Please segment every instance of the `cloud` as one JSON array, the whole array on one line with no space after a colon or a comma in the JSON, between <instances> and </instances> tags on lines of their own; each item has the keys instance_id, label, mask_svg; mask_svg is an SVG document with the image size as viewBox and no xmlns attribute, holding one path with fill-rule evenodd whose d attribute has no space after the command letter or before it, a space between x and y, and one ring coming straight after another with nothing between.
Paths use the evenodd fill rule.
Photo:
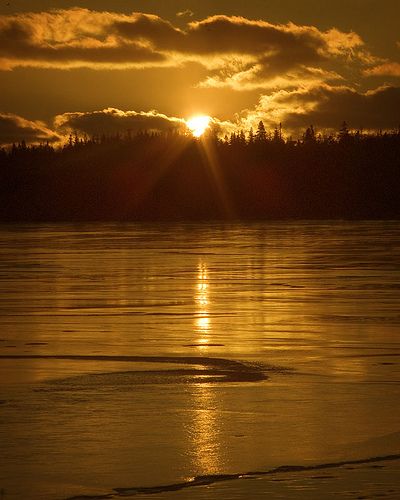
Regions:
<instances>
[{"instance_id":1,"label":"cloud","mask_svg":"<svg viewBox=\"0 0 400 500\"><path fill-rule=\"evenodd\" d=\"M271 85L271 81L288 74L288 80L300 80L325 81L339 75L328 66L342 57L348 63L368 64L378 61L366 51L362 40L355 32L345 33L335 29L323 32L312 26L300 26L290 23L283 25L274 24L260 20L250 20L243 17L218 15L209 17L201 21L190 22L184 31L175 28L169 23L155 16L140 15L137 19L116 24L115 28L120 35L131 40L146 36L156 51L168 51L171 57L181 61L194 60L215 71L204 81L199 84L203 87L231 87L237 90L262 87L266 85Z\"/></svg>"},{"instance_id":2,"label":"cloud","mask_svg":"<svg viewBox=\"0 0 400 500\"><path fill-rule=\"evenodd\" d=\"M54 10L49 12L35 13L26 13L4 16L0 16L0 69L12 69L16 67L52 67L62 69L85 67L97 69L106 68L115 69L151 65L162 65L166 62L166 58L162 53L156 52L140 40L134 41L128 41L115 35L111 29L114 23L119 22L128 17L121 14L90 11L86 9L75 8L67 10Z\"/></svg>"},{"instance_id":3,"label":"cloud","mask_svg":"<svg viewBox=\"0 0 400 500\"><path fill-rule=\"evenodd\" d=\"M281 121L287 131L294 133L298 132L311 124L323 130L337 130L344 120L348 122L350 127L370 130L383 129L395 129L399 124L400 94L400 87L386 86L362 93L346 86L333 87L328 85L322 85L314 87L292 90L282 90L261 97L258 106L253 110L246 111L243 115L242 122L245 127L254 126L262 119L271 128Z\"/></svg>"},{"instance_id":4,"label":"cloud","mask_svg":"<svg viewBox=\"0 0 400 500\"><path fill-rule=\"evenodd\" d=\"M263 87L296 81L325 82L339 77L336 67L340 61L355 65L376 65L379 61L366 51L363 40L354 32L345 33L335 29L322 31L312 26L301 26L293 24L273 24L263 20L250 20L243 17L219 15L187 23L183 30L159 16L141 13L124 14L113 12L101 12L78 8L37 13L24 13L0 16L0 68L10 70L18 66L68 69L82 67L97 69L113 69L176 66L195 60L211 71L207 79L200 84L204 87L216 87L227 86L238 90Z\"/></svg>"},{"instance_id":5,"label":"cloud","mask_svg":"<svg viewBox=\"0 0 400 500\"><path fill-rule=\"evenodd\" d=\"M0 145L10 145L24 140L27 144L36 144L45 142L54 143L64 143L70 134L76 132L90 136L95 136L119 134L124 135L129 132L133 136L140 132L159 133L173 132L190 133L185 119L166 115L153 110L148 112L124 111L114 108L108 108L100 111L84 112L69 112L55 116L53 123L53 130L40 121L31 121L14 114L0 113ZM216 118L210 118L210 128L219 136L236 130L236 125L229 121L223 121Z\"/></svg>"},{"instance_id":6,"label":"cloud","mask_svg":"<svg viewBox=\"0 0 400 500\"><path fill-rule=\"evenodd\" d=\"M127 111L123 111L113 108L108 108L100 111L86 112L71 112L56 116L54 122L56 129L64 134L73 131L94 135L122 133L124 134L129 130L133 135L141 131L157 132L178 131L186 131L185 121L182 118L170 117L156 111L143 112Z\"/></svg>"},{"instance_id":7,"label":"cloud","mask_svg":"<svg viewBox=\"0 0 400 500\"><path fill-rule=\"evenodd\" d=\"M384 86L365 92L360 92L345 85L335 86L323 85L281 90L262 95L257 106L253 110L244 110L235 122L227 120L223 121L216 118L211 118L211 129L221 137L229 133L256 127L261 119L270 130L282 121L285 131L296 136L302 133L311 123L318 129L326 132L337 131L344 119L352 129L361 128L365 130L396 129L399 123L400 95L400 87ZM86 112L70 112L58 115L54 119L54 131L40 121L31 121L13 114L0 113L0 144L7 145L24 140L28 143L51 142L63 142L72 131L91 136L105 134L125 134L129 131L134 135L140 131L159 132L177 131L183 133L189 132L184 118L173 117L154 111L123 111L112 107L98 111Z\"/></svg>"},{"instance_id":8,"label":"cloud","mask_svg":"<svg viewBox=\"0 0 400 500\"><path fill-rule=\"evenodd\" d=\"M273 69L268 65L256 64L243 70L233 71L229 75L229 66L219 73L217 72L212 76L208 76L205 80L201 81L197 86L201 88L228 88L239 91L246 90L263 90L281 88L297 88L299 84L304 85L316 84L324 82L331 83L343 80L343 77L336 72L314 67L308 67L301 65L286 71L278 72L279 65Z\"/></svg>"},{"instance_id":9,"label":"cloud","mask_svg":"<svg viewBox=\"0 0 400 500\"><path fill-rule=\"evenodd\" d=\"M42 122L36 121L31 121L14 114L0 113L0 145L9 145L13 143L17 143L25 140L27 143L54 142L60 141L61 137L56 133L48 128Z\"/></svg>"},{"instance_id":10,"label":"cloud","mask_svg":"<svg viewBox=\"0 0 400 500\"><path fill-rule=\"evenodd\" d=\"M335 81L343 78L335 69L341 61L354 66L369 64L377 60L365 50L363 40L355 32L344 33L334 29L323 32L312 26L300 26L290 23L283 25L276 25L263 21L253 21L236 17L216 16L197 23L191 23L190 26L197 39L203 39L221 53L231 51L236 52L236 59L243 66L237 70L227 63L200 83L200 87L229 87L235 90L249 90L262 88L285 87L296 86L300 83L314 83ZM247 55L247 61L243 56Z\"/></svg>"},{"instance_id":11,"label":"cloud","mask_svg":"<svg viewBox=\"0 0 400 500\"><path fill-rule=\"evenodd\" d=\"M178 12L176 14L177 17L187 17L185 16L192 17L194 14L194 12L189 9L186 9L186 10Z\"/></svg>"},{"instance_id":12,"label":"cloud","mask_svg":"<svg viewBox=\"0 0 400 500\"><path fill-rule=\"evenodd\" d=\"M400 63L394 62L388 62L369 68L364 71L365 76L400 76Z\"/></svg>"},{"instance_id":13,"label":"cloud","mask_svg":"<svg viewBox=\"0 0 400 500\"><path fill-rule=\"evenodd\" d=\"M209 17L203 20L189 23L185 33L188 43L185 50L196 53L234 53L255 55L260 54L264 56L276 56L277 52L290 52L294 59L308 62L317 60L329 54L347 54L349 50L355 52L357 48L363 46L363 42L359 36L354 33L343 33L335 29L323 33L314 26L301 26L290 23L284 25L271 23L261 20L250 20L244 17L219 15Z\"/></svg>"}]
</instances>

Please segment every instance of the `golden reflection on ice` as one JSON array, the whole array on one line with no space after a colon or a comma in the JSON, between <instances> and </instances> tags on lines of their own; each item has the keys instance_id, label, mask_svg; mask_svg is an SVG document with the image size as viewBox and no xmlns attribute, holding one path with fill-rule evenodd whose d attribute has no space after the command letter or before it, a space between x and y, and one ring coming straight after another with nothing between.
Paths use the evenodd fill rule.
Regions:
<instances>
[{"instance_id":1,"label":"golden reflection on ice","mask_svg":"<svg viewBox=\"0 0 400 500\"><path fill-rule=\"evenodd\" d=\"M225 469L221 447L221 440L220 415L218 409L218 401L215 393L215 389L212 384L199 384L193 386L192 398L193 416L192 425L190 429L190 438L192 442L192 449L194 468L202 474L212 474Z\"/></svg>"},{"instance_id":2,"label":"golden reflection on ice","mask_svg":"<svg viewBox=\"0 0 400 500\"><path fill-rule=\"evenodd\" d=\"M198 266L195 300L196 307L195 330L198 335L197 343L206 346L209 341L210 327L210 320L208 307L209 305L209 293L208 272L206 264L204 262L200 262Z\"/></svg>"}]
</instances>

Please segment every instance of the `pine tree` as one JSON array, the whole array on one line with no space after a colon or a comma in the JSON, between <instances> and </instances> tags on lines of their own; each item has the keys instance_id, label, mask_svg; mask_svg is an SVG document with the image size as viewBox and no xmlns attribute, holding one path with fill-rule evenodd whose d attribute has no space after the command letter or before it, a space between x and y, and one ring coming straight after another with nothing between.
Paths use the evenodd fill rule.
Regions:
<instances>
[{"instance_id":1,"label":"pine tree","mask_svg":"<svg viewBox=\"0 0 400 500\"><path fill-rule=\"evenodd\" d=\"M344 121L341 126L340 130L339 131L339 141L341 142L346 141L349 137L349 130L346 121Z\"/></svg>"},{"instance_id":2,"label":"pine tree","mask_svg":"<svg viewBox=\"0 0 400 500\"><path fill-rule=\"evenodd\" d=\"M253 128L251 127L248 134L248 142L249 144L253 144L254 142L254 135Z\"/></svg>"},{"instance_id":3,"label":"pine tree","mask_svg":"<svg viewBox=\"0 0 400 500\"><path fill-rule=\"evenodd\" d=\"M311 126L307 128L303 136L303 140L304 144L312 144L316 142L315 131L313 125L309 125Z\"/></svg>"},{"instance_id":4,"label":"pine tree","mask_svg":"<svg viewBox=\"0 0 400 500\"><path fill-rule=\"evenodd\" d=\"M274 130L273 139L274 142L276 143L280 142L280 131L277 126L276 126Z\"/></svg>"},{"instance_id":5,"label":"pine tree","mask_svg":"<svg viewBox=\"0 0 400 500\"><path fill-rule=\"evenodd\" d=\"M260 143L265 142L266 142L267 138L267 135L263 121L260 121L258 125L257 130L255 137L256 142Z\"/></svg>"}]
</instances>

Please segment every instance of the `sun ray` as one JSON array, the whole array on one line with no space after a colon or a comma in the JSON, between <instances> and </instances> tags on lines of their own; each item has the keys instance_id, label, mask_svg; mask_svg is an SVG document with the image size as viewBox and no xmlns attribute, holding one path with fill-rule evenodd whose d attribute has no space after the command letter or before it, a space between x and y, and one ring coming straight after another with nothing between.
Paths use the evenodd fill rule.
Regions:
<instances>
[{"instance_id":1,"label":"sun ray","mask_svg":"<svg viewBox=\"0 0 400 500\"><path fill-rule=\"evenodd\" d=\"M206 137L197 143L202 156L204 165L206 166L218 198L221 211L224 217L228 219L235 219L235 212L231 197L224 178L224 173L219 160L216 142L211 138Z\"/></svg>"}]
</instances>

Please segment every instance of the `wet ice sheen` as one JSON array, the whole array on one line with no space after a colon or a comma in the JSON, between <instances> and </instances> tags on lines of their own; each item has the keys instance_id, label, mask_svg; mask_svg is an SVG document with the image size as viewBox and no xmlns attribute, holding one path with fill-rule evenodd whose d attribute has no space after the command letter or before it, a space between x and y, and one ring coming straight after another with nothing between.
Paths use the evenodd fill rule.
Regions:
<instances>
[{"instance_id":1,"label":"wet ice sheen","mask_svg":"<svg viewBox=\"0 0 400 500\"><path fill-rule=\"evenodd\" d=\"M368 468L368 463L318 472L301 470L282 473L282 482L263 477L209 484L207 477L240 477L248 471L267 471L288 464L303 467L396 455L400 449L399 408L400 230L397 222L297 223L170 225L3 226L0 235L0 438L2 445L0 487L5 491L4 499L57 499L86 495L116 495L132 487L151 488L185 483L195 477L205 478L208 485L190 490L190 497L202 499L269 498L321 498L396 497L397 460L381 462L383 468ZM154 498L185 498L185 491L153 493Z\"/></svg>"}]
</instances>

